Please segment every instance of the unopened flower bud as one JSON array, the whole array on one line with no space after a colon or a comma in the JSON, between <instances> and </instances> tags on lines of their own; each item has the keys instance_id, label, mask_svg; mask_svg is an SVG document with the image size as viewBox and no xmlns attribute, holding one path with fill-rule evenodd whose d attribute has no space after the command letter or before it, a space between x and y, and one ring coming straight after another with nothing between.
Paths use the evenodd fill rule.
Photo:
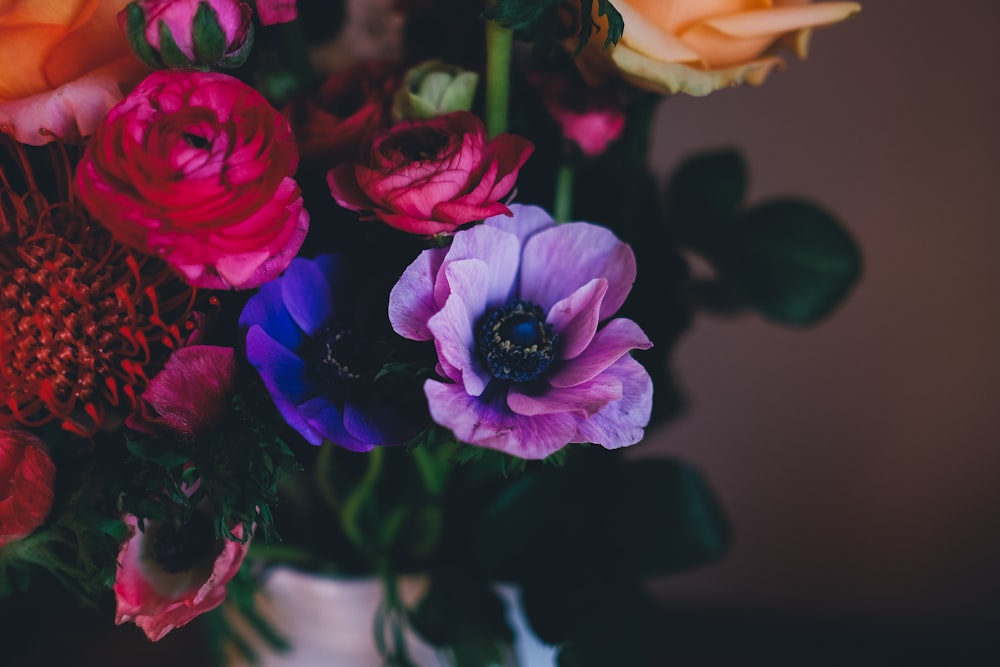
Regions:
<instances>
[{"instance_id":1,"label":"unopened flower bud","mask_svg":"<svg viewBox=\"0 0 1000 667\"><path fill-rule=\"evenodd\" d=\"M240 0L134 0L118 14L119 23L136 55L148 65L155 68L214 67L238 67L246 60L253 42L252 9L247 3Z\"/></svg>"},{"instance_id":2,"label":"unopened flower bud","mask_svg":"<svg viewBox=\"0 0 1000 667\"><path fill-rule=\"evenodd\" d=\"M448 64L438 60L432 60L410 69L405 76L403 85L396 91L393 102L392 113L394 121L427 119L458 111L470 111L478 82L478 74Z\"/></svg>"}]
</instances>

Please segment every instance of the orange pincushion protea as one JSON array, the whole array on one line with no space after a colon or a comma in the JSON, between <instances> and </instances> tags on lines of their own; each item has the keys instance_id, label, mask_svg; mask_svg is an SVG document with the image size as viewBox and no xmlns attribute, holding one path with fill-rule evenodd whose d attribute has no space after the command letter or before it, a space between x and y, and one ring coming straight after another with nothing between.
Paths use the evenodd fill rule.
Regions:
<instances>
[{"instance_id":1,"label":"orange pincushion protea","mask_svg":"<svg viewBox=\"0 0 1000 667\"><path fill-rule=\"evenodd\" d=\"M0 138L0 155L0 427L16 423L33 428L57 419L65 429L83 435L92 435L113 415L121 417L135 409L138 397L189 328L196 292L174 277L162 260L137 254L115 242L107 231L88 216L71 191L71 163L64 147L52 144L44 184L56 183L55 192L43 192L24 147Z\"/></svg>"}]
</instances>

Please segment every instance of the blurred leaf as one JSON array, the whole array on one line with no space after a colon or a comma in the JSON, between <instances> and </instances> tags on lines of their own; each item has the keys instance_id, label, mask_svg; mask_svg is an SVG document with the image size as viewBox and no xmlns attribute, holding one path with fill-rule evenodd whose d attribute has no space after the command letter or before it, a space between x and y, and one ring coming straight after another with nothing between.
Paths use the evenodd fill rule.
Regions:
<instances>
[{"instance_id":1,"label":"blurred leaf","mask_svg":"<svg viewBox=\"0 0 1000 667\"><path fill-rule=\"evenodd\" d=\"M746 165L741 155L733 150L715 152L697 155L688 159L680 166L672 177L669 189L670 204L682 215L699 219L705 218L718 219L734 214L738 211L746 195L748 175Z\"/></svg>"},{"instance_id":2,"label":"blurred leaf","mask_svg":"<svg viewBox=\"0 0 1000 667\"><path fill-rule=\"evenodd\" d=\"M561 0L499 0L483 13L483 18L494 21L516 32L527 41L541 43L556 42L565 37L565 27L560 16L560 9L565 3ZM577 53L584 48L597 28L593 16L593 6L596 1L598 15L607 18L608 28L604 46L616 45L623 33L624 23L621 15L609 0L581 0L580 6L579 27Z\"/></svg>"},{"instance_id":3,"label":"blurred leaf","mask_svg":"<svg viewBox=\"0 0 1000 667\"><path fill-rule=\"evenodd\" d=\"M683 462L666 459L646 459L628 462L619 481L620 489L615 499L618 521L614 540L639 572L647 576L663 575L704 565L719 559L727 550L731 542L730 528L718 502L698 471Z\"/></svg>"},{"instance_id":4,"label":"blurred leaf","mask_svg":"<svg viewBox=\"0 0 1000 667\"><path fill-rule=\"evenodd\" d=\"M753 209L726 231L725 240L731 251L715 260L722 279L767 318L784 324L803 325L813 324L831 313L850 291L861 275L862 259L859 248L849 234L834 217L810 202L783 200L765 204Z\"/></svg>"},{"instance_id":5,"label":"blurred leaf","mask_svg":"<svg viewBox=\"0 0 1000 667\"><path fill-rule=\"evenodd\" d=\"M577 630L570 641L561 648L557 656L557 667L607 667L611 665L626 667L652 667L652 603L640 589L623 591L621 599L612 607L613 612Z\"/></svg>"},{"instance_id":6,"label":"blurred leaf","mask_svg":"<svg viewBox=\"0 0 1000 667\"><path fill-rule=\"evenodd\" d=\"M410 615L411 624L423 638L446 652L455 667L487 667L512 664L513 632L507 623L504 603L486 583L438 577L433 580L429 591Z\"/></svg>"}]
</instances>

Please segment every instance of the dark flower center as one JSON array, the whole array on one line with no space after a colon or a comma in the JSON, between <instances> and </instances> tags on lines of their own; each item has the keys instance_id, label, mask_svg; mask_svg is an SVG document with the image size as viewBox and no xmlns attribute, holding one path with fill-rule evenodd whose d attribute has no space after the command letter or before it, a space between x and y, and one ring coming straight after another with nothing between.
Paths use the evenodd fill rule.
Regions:
<instances>
[{"instance_id":1,"label":"dark flower center","mask_svg":"<svg viewBox=\"0 0 1000 667\"><path fill-rule=\"evenodd\" d=\"M537 379L550 365L555 357L555 347L558 337L545 321L543 311L539 306L523 300L513 299L503 306L487 313L479 329L478 347L492 375L498 379L524 382Z\"/></svg>"},{"instance_id":2,"label":"dark flower center","mask_svg":"<svg viewBox=\"0 0 1000 667\"><path fill-rule=\"evenodd\" d=\"M348 329L344 329L334 326L327 326L314 337L315 352L312 358L314 372L319 380L330 387L351 383L371 376L374 371L372 358L367 346L363 345L361 338Z\"/></svg>"},{"instance_id":3,"label":"dark flower center","mask_svg":"<svg viewBox=\"0 0 1000 667\"><path fill-rule=\"evenodd\" d=\"M182 132L182 137L189 146L199 149L204 149L209 146L210 142L206 137L190 132Z\"/></svg>"},{"instance_id":4,"label":"dark flower center","mask_svg":"<svg viewBox=\"0 0 1000 667\"><path fill-rule=\"evenodd\" d=\"M394 147L410 162L432 159L436 157L448 144L450 138L448 134L424 128L420 128L411 132L398 135L393 142Z\"/></svg>"},{"instance_id":5,"label":"dark flower center","mask_svg":"<svg viewBox=\"0 0 1000 667\"><path fill-rule=\"evenodd\" d=\"M180 526L170 523L161 524L152 536L151 552L154 559L166 572L174 574L189 570L197 563L209 556L216 542L216 538L211 518L197 511L187 523Z\"/></svg>"}]
</instances>

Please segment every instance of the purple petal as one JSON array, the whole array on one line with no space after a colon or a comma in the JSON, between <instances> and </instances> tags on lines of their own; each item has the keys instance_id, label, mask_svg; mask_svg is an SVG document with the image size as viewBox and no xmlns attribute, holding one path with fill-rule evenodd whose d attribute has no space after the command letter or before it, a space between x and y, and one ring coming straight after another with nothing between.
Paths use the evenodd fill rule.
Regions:
<instances>
[{"instance_id":1,"label":"purple petal","mask_svg":"<svg viewBox=\"0 0 1000 667\"><path fill-rule=\"evenodd\" d=\"M450 263L468 259L478 259L483 261L489 269L486 303L491 306L501 306L509 299L517 274L520 249L517 238L513 235L488 226L480 225L455 234L451 245L442 265L445 270ZM448 280L446 271L439 271L434 289L436 303L443 304L454 284Z\"/></svg>"},{"instance_id":2,"label":"purple petal","mask_svg":"<svg viewBox=\"0 0 1000 667\"><path fill-rule=\"evenodd\" d=\"M541 207L517 204L513 204L508 207L514 216L500 215L489 218L484 221L484 226L494 227L503 231L514 234L518 239L519 243L522 247L527 239L539 231L555 225L554 219Z\"/></svg>"},{"instance_id":3,"label":"purple petal","mask_svg":"<svg viewBox=\"0 0 1000 667\"><path fill-rule=\"evenodd\" d=\"M588 418L603 409L609 402L619 400L622 396L622 384L617 378L602 376L589 382L567 388L549 387L543 394L535 396L519 392L517 386L511 386L507 399L507 406L517 414L529 416L567 412L582 418Z\"/></svg>"},{"instance_id":4,"label":"purple petal","mask_svg":"<svg viewBox=\"0 0 1000 667\"><path fill-rule=\"evenodd\" d=\"M326 283L333 287L339 285L344 278L344 272L343 261L340 255L326 253L315 257L312 261L315 266L320 269L325 279Z\"/></svg>"},{"instance_id":5,"label":"purple petal","mask_svg":"<svg viewBox=\"0 0 1000 667\"><path fill-rule=\"evenodd\" d=\"M280 280L282 297L290 315L296 323L304 332L311 334L321 329L330 322L334 314L334 309L331 288L322 270L311 261L297 257L291 263Z\"/></svg>"},{"instance_id":6,"label":"purple petal","mask_svg":"<svg viewBox=\"0 0 1000 667\"><path fill-rule=\"evenodd\" d=\"M247 358L257 371L269 392L275 405L286 422L303 436L310 444L317 445L322 443L323 437L312 428L301 416L297 406L317 390L309 378L305 362L268 335L259 325L254 325L247 331L246 344Z\"/></svg>"},{"instance_id":7,"label":"purple petal","mask_svg":"<svg viewBox=\"0 0 1000 667\"><path fill-rule=\"evenodd\" d=\"M344 415L328 397L320 396L307 401L298 407L302 416L313 430L321 435L320 441L311 444L321 444L324 438L335 444L351 451L362 452L372 451L374 445L357 439L346 431L344 424Z\"/></svg>"},{"instance_id":8,"label":"purple petal","mask_svg":"<svg viewBox=\"0 0 1000 667\"><path fill-rule=\"evenodd\" d=\"M434 289L435 279L447 250L446 248L425 250L408 266L392 289L389 296L389 318L394 331L398 334L410 340L429 340L433 337L427 326L427 322L443 304L437 304L434 299Z\"/></svg>"},{"instance_id":9,"label":"purple petal","mask_svg":"<svg viewBox=\"0 0 1000 667\"><path fill-rule=\"evenodd\" d=\"M591 442L609 449L614 449L638 443L642 439L651 414L653 389L651 378L642 365L629 356L624 356L602 375L618 379L622 384L622 398L609 404L601 411L589 419L580 422L574 442Z\"/></svg>"},{"instance_id":10,"label":"purple petal","mask_svg":"<svg viewBox=\"0 0 1000 667\"><path fill-rule=\"evenodd\" d=\"M373 445L395 445L402 444L414 434L413 430L395 413L388 406L372 402L360 403L349 399L344 405L343 424L346 432L360 442L369 443Z\"/></svg>"},{"instance_id":11,"label":"purple petal","mask_svg":"<svg viewBox=\"0 0 1000 667\"><path fill-rule=\"evenodd\" d=\"M240 328L249 328L255 325L259 325L276 341L289 350L295 350L300 346L304 338L302 331L298 328L288 312L281 295L280 280L263 284L257 293L248 300L240 315L239 324Z\"/></svg>"},{"instance_id":12,"label":"purple petal","mask_svg":"<svg viewBox=\"0 0 1000 667\"><path fill-rule=\"evenodd\" d=\"M484 262L477 259L466 259L448 264L445 270L448 282L454 287L443 308L428 321L428 328L434 339L439 358L446 369L459 371L464 388L471 395L479 397L492 377L477 355L473 325L482 315L485 309L490 269Z\"/></svg>"},{"instance_id":13,"label":"purple petal","mask_svg":"<svg viewBox=\"0 0 1000 667\"><path fill-rule=\"evenodd\" d=\"M547 379L553 387L570 387L587 381L595 377L632 349L649 349L652 344L636 323L626 318L618 318L609 322L597 332L587 349L575 358L567 362Z\"/></svg>"},{"instance_id":14,"label":"purple petal","mask_svg":"<svg viewBox=\"0 0 1000 667\"><path fill-rule=\"evenodd\" d=\"M602 277L608 279L608 290L600 311L601 321L609 318L621 307L631 288L636 276L635 258L630 246L620 241L609 229L587 223L568 223L540 231L526 241L522 251L520 297L537 304L547 311L558 301L568 296L581 286L593 279Z\"/></svg>"},{"instance_id":15,"label":"purple petal","mask_svg":"<svg viewBox=\"0 0 1000 667\"><path fill-rule=\"evenodd\" d=\"M560 359L573 359L586 349L595 335L599 321L600 308L607 291L608 283L604 278L598 278L589 282L564 299L553 305L545 319L560 337L558 354Z\"/></svg>"},{"instance_id":16,"label":"purple petal","mask_svg":"<svg viewBox=\"0 0 1000 667\"><path fill-rule=\"evenodd\" d=\"M532 416L516 415L506 405L506 391L487 392L493 394L489 400L469 396L461 385L449 384L428 380L424 386L431 415L434 421L452 430L460 441L505 452L526 459L541 459L560 449L571 440L576 431L578 419L568 413L561 413Z\"/></svg>"}]
</instances>

